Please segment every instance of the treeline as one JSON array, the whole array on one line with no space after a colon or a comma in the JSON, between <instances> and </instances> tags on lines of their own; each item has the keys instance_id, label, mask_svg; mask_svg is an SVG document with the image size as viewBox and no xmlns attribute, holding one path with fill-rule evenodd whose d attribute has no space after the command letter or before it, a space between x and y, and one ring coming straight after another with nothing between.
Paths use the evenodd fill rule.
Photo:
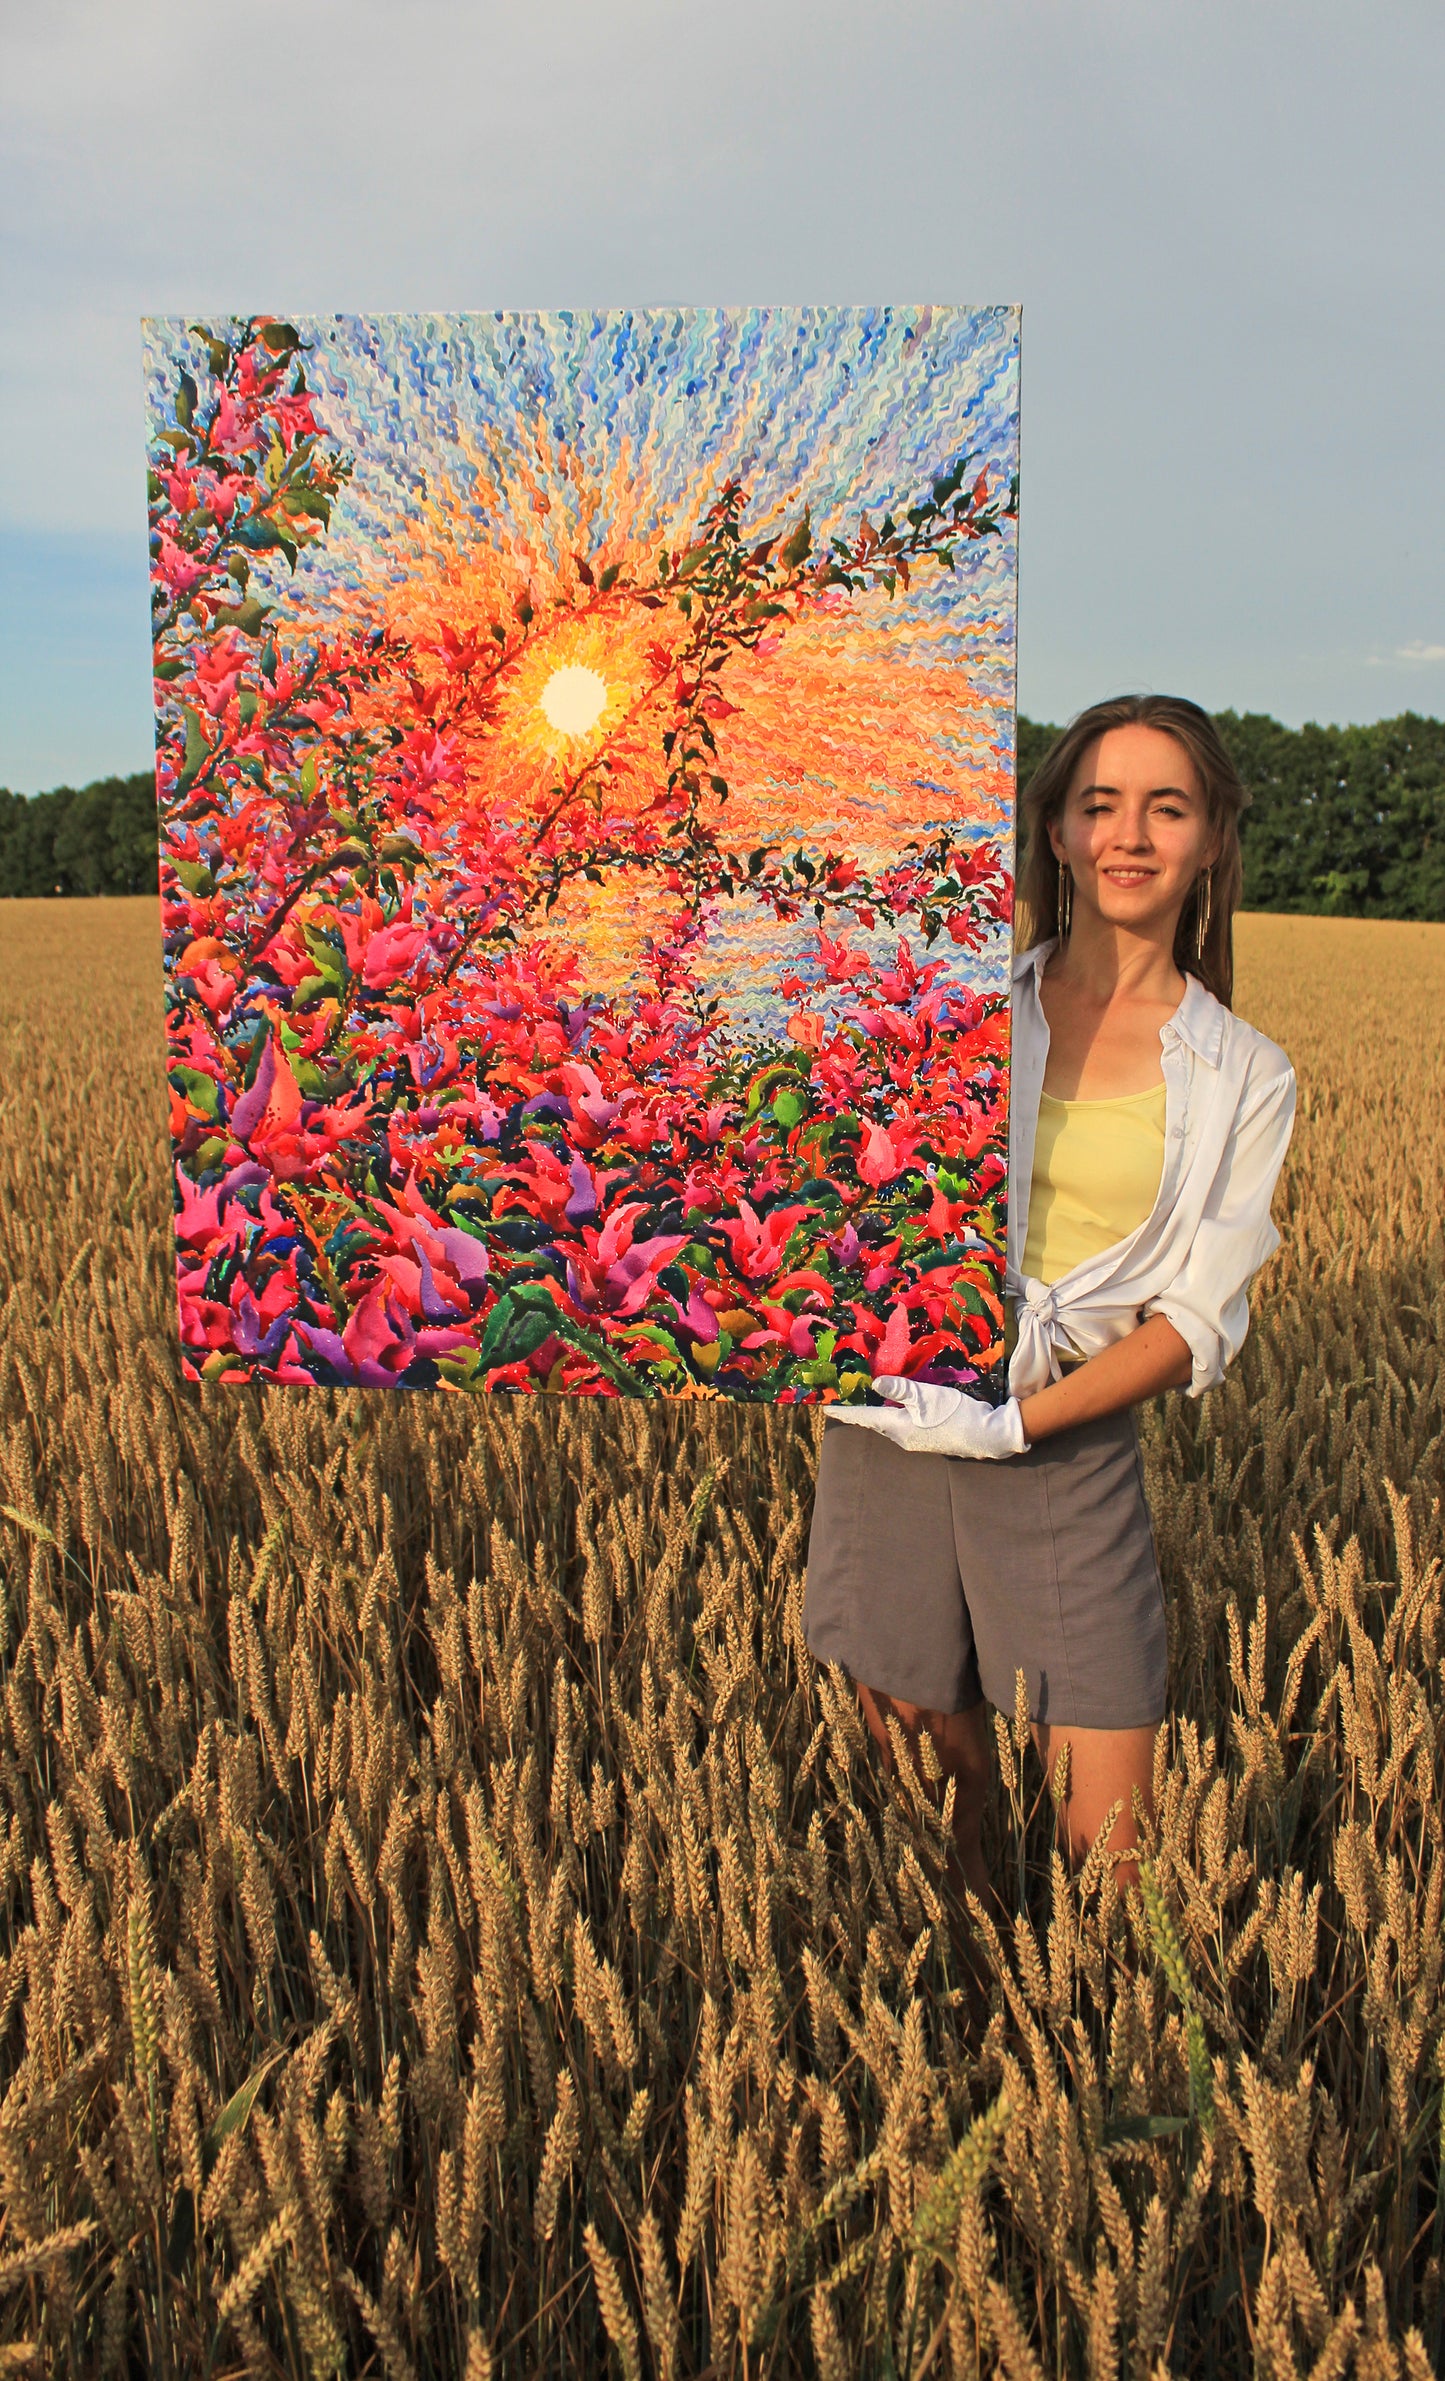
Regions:
<instances>
[{"instance_id":1,"label":"treeline","mask_svg":"<svg viewBox=\"0 0 1445 2381\"><path fill-rule=\"evenodd\" d=\"M78 790L67 786L29 797L0 788L0 897L90 896L156 892L158 859L154 780L149 773L103 779Z\"/></svg>"},{"instance_id":2,"label":"treeline","mask_svg":"<svg viewBox=\"0 0 1445 2381\"><path fill-rule=\"evenodd\" d=\"M1445 721L1413 714L1365 726L1287 728L1266 714L1215 714L1217 727L1252 798L1241 822L1244 860L1244 907L1253 910L1445 921ZM1025 785L1060 730L1055 726L1019 719L1019 775Z\"/></svg>"},{"instance_id":3,"label":"treeline","mask_svg":"<svg viewBox=\"0 0 1445 2381\"><path fill-rule=\"evenodd\" d=\"M1269 716L1226 711L1215 721L1253 798L1243 820L1246 908L1445 921L1445 722L1411 713L1369 726L1287 728ZM139 774L28 797L0 789L0 897L145 893L156 887L156 823L151 776ZM1025 785L1059 731L1057 726L1019 719L1019 781Z\"/></svg>"}]
</instances>

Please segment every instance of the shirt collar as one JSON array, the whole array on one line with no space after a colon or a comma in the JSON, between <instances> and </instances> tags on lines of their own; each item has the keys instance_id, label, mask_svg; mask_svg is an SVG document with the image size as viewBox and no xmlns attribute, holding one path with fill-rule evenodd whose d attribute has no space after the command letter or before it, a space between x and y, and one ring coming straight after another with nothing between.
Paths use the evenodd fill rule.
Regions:
<instances>
[{"instance_id":1,"label":"shirt collar","mask_svg":"<svg viewBox=\"0 0 1445 2381\"><path fill-rule=\"evenodd\" d=\"M1226 1013L1223 1006L1201 981L1192 974L1186 974L1186 990L1180 1003L1165 1029L1174 1031L1201 1059L1212 1067L1218 1067L1222 1053Z\"/></svg>"},{"instance_id":2,"label":"shirt collar","mask_svg":"<svg viewBox=\"0 0 1445 2381\"><path fill-rule=\"evenodd\" d=\"M1222 1005L1198 978L1186 973L1186 989L1178 1007L1162 1031L1182 1041L1204 1062L1216 1068L1221 1058L1226 1013ZM1045 965L1057 946L1058 937L1051 937L1014 956L1012 973L1015 984L1032 975L1036 994Z\"/></svg>"}]
</instances>

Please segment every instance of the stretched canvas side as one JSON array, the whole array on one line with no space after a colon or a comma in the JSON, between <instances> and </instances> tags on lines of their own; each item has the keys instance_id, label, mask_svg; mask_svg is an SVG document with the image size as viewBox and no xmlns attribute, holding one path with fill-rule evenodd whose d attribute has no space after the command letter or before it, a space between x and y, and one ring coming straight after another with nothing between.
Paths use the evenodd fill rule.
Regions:
<instances>
[{"instance_id":1,"label":"stretched canvas side","mask_svg":"<svg viewBox=\"0 0 1445 2381\"><path fill-rule=\"evenodd\" d=\"M181 1341L188 1374L222 1381L815 1402L866 1397L882 1371L994 1390L1001 1374L1013 793L1019 313L918 307L157 321L146 324L157 749Z\"/></svg>"}]
</instances>

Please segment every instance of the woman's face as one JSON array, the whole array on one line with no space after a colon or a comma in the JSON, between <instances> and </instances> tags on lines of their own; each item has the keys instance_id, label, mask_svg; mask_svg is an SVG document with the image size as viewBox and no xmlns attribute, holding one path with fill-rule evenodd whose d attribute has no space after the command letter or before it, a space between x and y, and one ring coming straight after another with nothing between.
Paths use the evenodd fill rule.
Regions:
<instances>
[{"instance_id":1,"label":"woman's face","mask_svg":"<svg viewBox=\"0 0 1445 2381\"><path fill-rule=\"evenodd\" d=\"M1171 927L1201 870L1216 857L1217 845L1194 766L1183 746L1167 732L1140 724L1129 724L1107 731L1081 756L1060 817L1049 825L1053 851L1073 872L1075 904L1095 910L1106 923L1139 931Z\"/></svg>"}]
</instances>

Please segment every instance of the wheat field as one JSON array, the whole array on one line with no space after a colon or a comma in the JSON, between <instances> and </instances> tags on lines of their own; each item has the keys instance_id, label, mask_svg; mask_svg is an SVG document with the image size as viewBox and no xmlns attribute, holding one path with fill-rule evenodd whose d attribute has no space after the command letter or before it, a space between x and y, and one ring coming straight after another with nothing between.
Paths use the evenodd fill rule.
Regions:
<instances>
[{"instance_id":1,"label":"wheat field","mask_svg":"<svg viewBox=\"0 0 1445 2381\"><path fill-rule=\"evenodd\" d=\"M1441 2359L1445 1622L1441 1569L1445 928L1246 918L1239 1006L1292 1052L1301 1117L1277 1211L1286 1243L1260 1288L1256 1329L1223 1389L1143 1416L1150 1496L1171 1610L1173 1716L1156 1749L1158 1829L1142 1892L1122 1901L1104 1863L1064 1873L1026 1730L1003 1716L991 1846L1008 1920L952 1904L930 1781L880 1776L850 1695L807 1659L799 1615L817 1416L184 1387L174 1355L153 906L5 902L0 919L0 2372L428 2376L1132 2376L1247 2374L1423 2381Z\"/></svg>"}]
</instances>

